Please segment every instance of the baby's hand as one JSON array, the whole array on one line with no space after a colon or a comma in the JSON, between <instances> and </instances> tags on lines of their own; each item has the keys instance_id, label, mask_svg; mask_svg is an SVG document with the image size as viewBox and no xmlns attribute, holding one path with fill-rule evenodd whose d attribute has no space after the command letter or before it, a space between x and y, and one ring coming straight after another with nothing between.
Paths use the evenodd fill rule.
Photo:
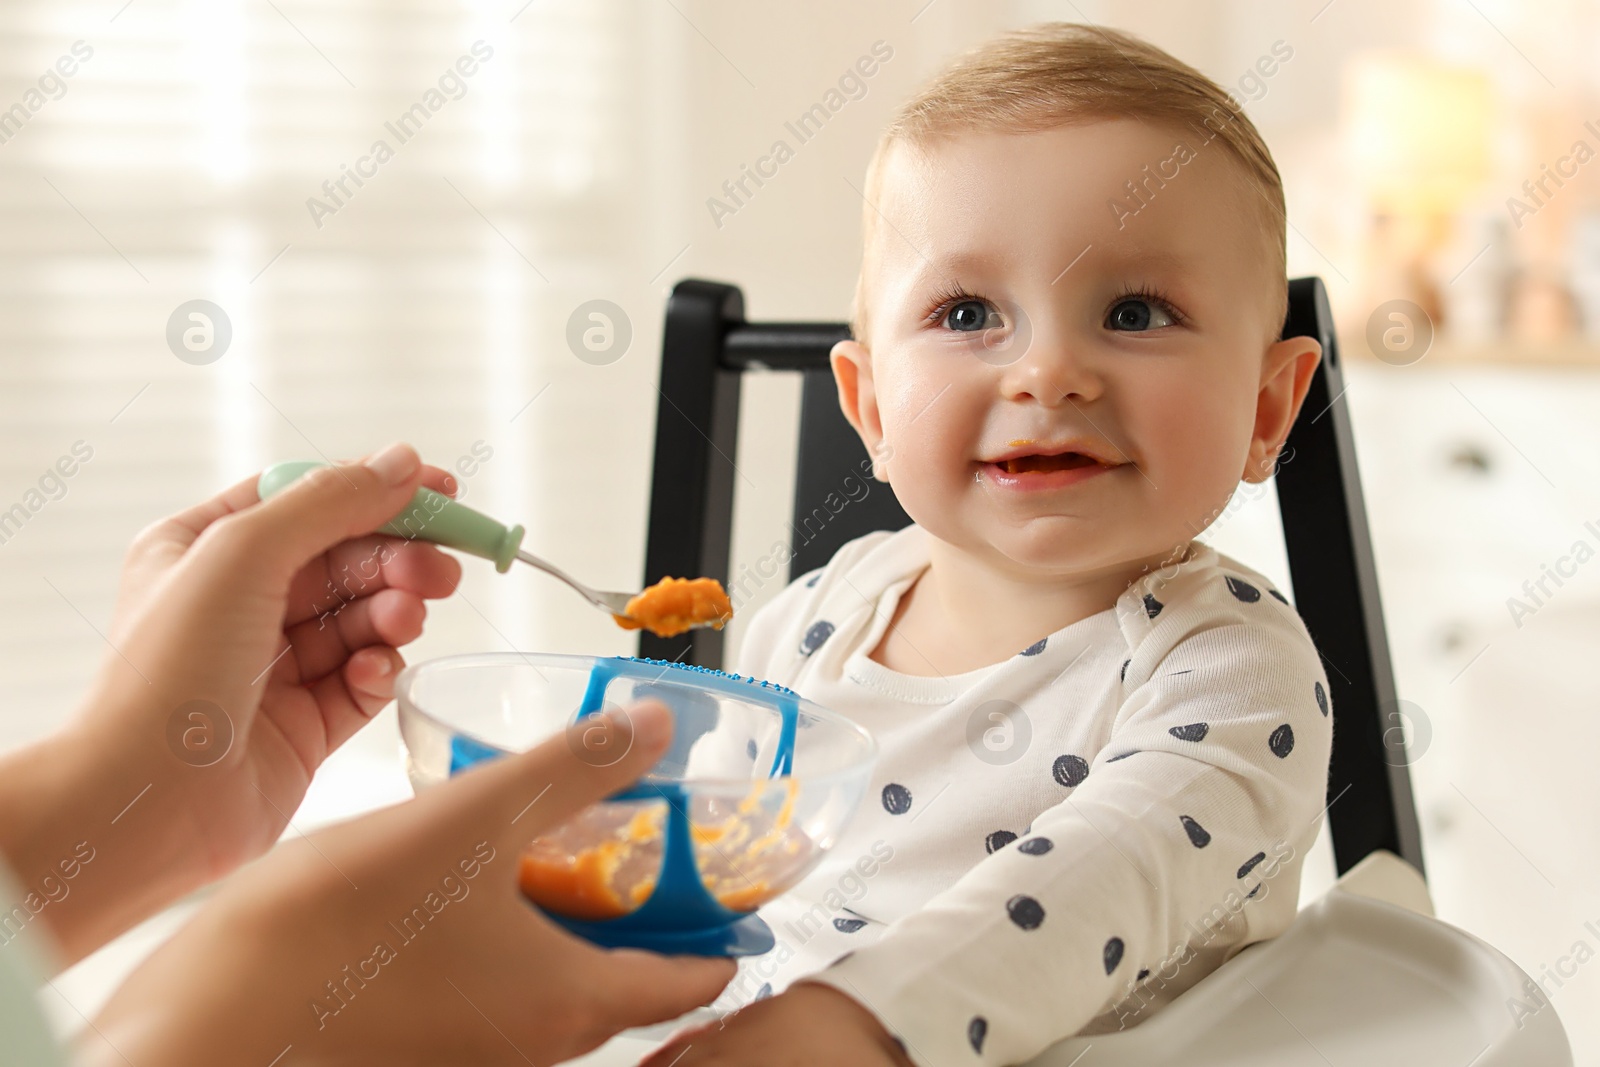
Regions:
<instances>
[{"instance_id":1,"label":"baby's hand","mask_svg":"<svg viewBox=\"0 0 1600 1067\"><path fill-rule=\"evenodd\" d=\"M912 1062L870 1011L844 993L821 983L801 982L779 995L750 1004L727 1018L677 1036L645 1060L640 1067L697 1067L701 1065L750 1065L754 1067L816 1067L819 1063L844 1067L912 1067Z\"/></svg>"}]
</instances>

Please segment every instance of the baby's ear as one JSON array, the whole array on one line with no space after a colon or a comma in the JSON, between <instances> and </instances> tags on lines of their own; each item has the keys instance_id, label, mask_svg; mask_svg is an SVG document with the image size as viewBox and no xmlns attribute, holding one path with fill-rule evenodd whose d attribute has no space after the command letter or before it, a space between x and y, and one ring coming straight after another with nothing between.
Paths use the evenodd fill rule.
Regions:
<instances>
[{"instance_id":1,"label":"baby's ear","mask_svg":"<svg viewBox=\"0 0 1600 1067\"><path fill-rule=\"evenodd\" d=\"M871 356L868 348L856 340L844 340L835 344L830 353L830 361L836 382L841 411L860 437L873 462L873 476L877 481L889 482L887 463L890 450L884 440L872 375Z\"/></svg>"},{"instance_id":2,"label":"baby's ear","mask_svg":"<svg viewBox=\"0 0 1600 1067\"><path fill-rule=\"evenodd\" d=\"M1321 346L1315 338L1301 336L1282 339L1269 346L1265 355L1253 434L1242 479L1251 483L1263 482L1275 473L1278 454L1300 411L1314 373L1321 358Z\"/></svg>"}]
</instances>

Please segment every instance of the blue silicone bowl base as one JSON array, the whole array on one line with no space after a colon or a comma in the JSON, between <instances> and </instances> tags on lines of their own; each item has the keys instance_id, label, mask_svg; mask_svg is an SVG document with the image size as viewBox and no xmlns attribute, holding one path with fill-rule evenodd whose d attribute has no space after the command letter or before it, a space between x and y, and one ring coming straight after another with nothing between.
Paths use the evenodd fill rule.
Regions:
<instances>
[{"instance_id":1,"label":"blue silicone bowl base","mask_svg":"<svg viewBox=\"0 0 1600 1067\"><path fill-rule=\"evenodd\" d=\"M553 922L577 936L605 948L637 948L669 955L692 955L736 958L763 954L775 947L775 937L767 923L753 913L726 925L700 930L674 931L618 930L608 922L582 922L538 909Z\"/></svg>"}]
</instances>

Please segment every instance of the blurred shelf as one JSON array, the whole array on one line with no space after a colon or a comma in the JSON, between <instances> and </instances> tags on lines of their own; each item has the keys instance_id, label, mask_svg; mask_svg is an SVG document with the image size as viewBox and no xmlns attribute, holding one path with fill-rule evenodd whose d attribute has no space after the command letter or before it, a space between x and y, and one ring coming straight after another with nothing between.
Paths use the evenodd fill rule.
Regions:
<instances>
[{"instance_id":1,"label":"blurred shelf","mask_svg":"<svg viewBox=\"0 0 1600 1067\"><path fill-rule=\"evenodd\" d=\"M1600 369L1600 339L1574 337L1544 342L1515 339L1477 342L1460 341L1437 337L1421 361L1429 364L1570 367ZM1373 354L1365 341L1362 324L1343 324L1339 333L1344 355L1352 361L1376 364L1382 362Z\"/></svg>"}]
</instances>

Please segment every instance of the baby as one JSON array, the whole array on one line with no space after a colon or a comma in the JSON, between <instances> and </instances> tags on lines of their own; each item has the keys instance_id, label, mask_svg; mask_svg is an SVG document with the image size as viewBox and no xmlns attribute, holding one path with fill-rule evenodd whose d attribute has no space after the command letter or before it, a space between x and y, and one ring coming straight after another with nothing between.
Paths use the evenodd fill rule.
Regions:
<instances>
[{"instance_id":1,"label":"baby","mask_svg":"<svg viewBox=\"0 0 1600 1067\"><path fill-rule=\"evenodd\" d=\"M1023 1063L1059 1039L1138 1024L1248 944L1282 933L1296 913L1301 862L1322 820L1333 722L1320 658L1293 606L1266 578L1197 540L1240 484L1270 477L1321 354L1312 338L1278 339L1286 309L1284 197L1276 167L1254 126L1217 84L1136 37L1059 23L1004 36L961 59L905 106L883 136L867 172L864 253L850 339L831 353L842 409L915 524L851 541L823 568L794 582L751 619L735 670L784 684L868 727L882 748L864 807L813 875L762 911L779 940L774 952L747 962L717 1008L750 1007L676 1041L649 1061L962 1065Z\"/></svg>"}]
</instances>

